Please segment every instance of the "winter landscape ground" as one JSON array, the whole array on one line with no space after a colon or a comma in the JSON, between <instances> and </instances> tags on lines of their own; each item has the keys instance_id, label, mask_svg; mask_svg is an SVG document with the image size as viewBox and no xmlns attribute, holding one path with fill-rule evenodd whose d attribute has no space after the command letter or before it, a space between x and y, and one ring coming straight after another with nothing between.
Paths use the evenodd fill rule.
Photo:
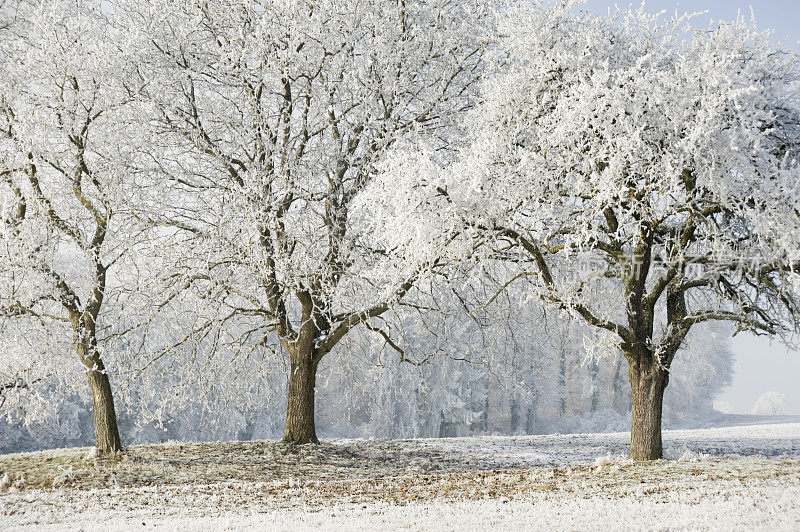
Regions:
<instances>
[{"instance_id":1,"label":"winter landscape ground","mask_svg":"<svg viewBox=\"0 0 800 532\"><path fill-rule=\"evenodd\" d=\"M392 529L673 529L796 529L800 523L800 419L775 419L782 423L764 424L764 418L731 418L738 425L664 432L666 460L637 465L626 457L629 434L622 433L404 440L326 440L320 445L286 446L276 442L174 443L131 447L120 462L98 462L84 448L56 450L0 456L3 489L0 498L0 529L152 529L235 529L257 527L281 530L312 528L357 530Z\"/></svg>"}]
</instances>

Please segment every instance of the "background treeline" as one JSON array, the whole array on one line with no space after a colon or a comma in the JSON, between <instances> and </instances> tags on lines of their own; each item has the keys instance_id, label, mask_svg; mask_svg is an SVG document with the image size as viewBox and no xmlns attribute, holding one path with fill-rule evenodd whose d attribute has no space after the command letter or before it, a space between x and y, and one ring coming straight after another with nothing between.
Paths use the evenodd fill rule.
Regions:
<instances>
[{"instance_id":1,"label":"background treeline","mask_svg":"<svg viewBox=\"0 0 800 532\"><path fill-rule=\"evenodd\" d=\"M317 429L321 437L421 438L477 435L625 431L630 429L630 388L627 382L627 363L613 347L597 351L585 337L593 332L566 314L550 312L520 292L511 292L488 311L467 312L455 298L445 314L394 316L392 327L404 329L397 340L404 352L402 356L377 333L364 332L347 341L334 364L321 366L318 381ZM162 358L149 366L147 359L132 365L130 358L109 357L109 367L131 369L114 371L122 438L131 444L169 441L274 439L283 435L286 387L281 354L257 350L244 359L231 348L200 348ZM93 445L94 435L91 405L83 389L82 369L65 348L58 372L23 388L3 390L0 452L14 452L66 446ZM684 358L677 360L678 369L665 397L665 418L667 427L691 427L713 420L718 414L712 408L713 397L731 380L733 360L729 347L730 330L720 326L699 328L690 339ZM35 373L14 376L7 374L3 377L24 386ZM237 364L222 364L228 356L238 360Z\"/></svg>"}]
</instances>

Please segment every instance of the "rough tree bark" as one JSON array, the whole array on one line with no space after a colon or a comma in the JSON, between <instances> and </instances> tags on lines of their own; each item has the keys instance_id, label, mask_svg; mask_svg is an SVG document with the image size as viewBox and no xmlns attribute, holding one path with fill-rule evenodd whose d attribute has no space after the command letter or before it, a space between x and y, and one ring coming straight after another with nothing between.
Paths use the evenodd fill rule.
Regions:
<instances>
[{"instance_id":1,"label":"rough tree bark","mask_svg":"<svg viewBox=\"0 0 800 532\"><path fill-rule=\"evenodd\" d=\"M122 444L118 428L114 402L110 383L107 373L103 369L86 372L93 397L94 422L96 439L94 444L100 454L114 454L122 451Z\"/></svg>"},{"instance_id":2,"label":"rough tree bark","mask_svg":"<svg viewBox=\"0 0 800 532\"><path fill-rule=\"evenodd\" d=\"M632 409L631 442L630 457L634 460L640 461L661 459L663 450L661 433L662 417L663 395L668 382L668 371L658 365L652 356L643 355L628 357L631 363L629 371L632 399Z\"/></svg>"},{"instance_id":3,"label":"rough tree bark","mask_svg":"<svg viewBox=\"0 0 800 532\"><path fill-rule=\"evenodd\" d=\"M290 351L290 369L285 433L282 442L299 444L318 443L315 427L315 382L318 363L315 359L313 349L306 347L299 346Z\"/></svg>"},{"instance_id":4,"label":"rough tree bark","mask_svg":"<svg viewBox=\"0 0 800 532\"><path fill-rule=\"evenodd\" d=\"M324 348L317 345L323 330L327 332L331 326L323 310L324 306L307 292L298 292L297 295L303 308L299 329L295 331L287 323L282 329L282 345L289 355L290 369L288 387L285 433L282 440L284 443L299 444L318 443L315 427L315 389L317 368L322 357L325 353Z\"/></svg>"},{"instance_id":5,"label":"rough tree bark","mask_svg":"<svg viewBox=\"0 0 800 532\"><path fill-rule=\"evenodd\" d=\"M95 432L95 446L99 454L108 455L122 452L122 444L119 432L113 396L109 378L104 364L97 349L93 332L91 328L77 331L76 350L87 372L87 377L93 400L93 408Z\"/></svg>"}]
</instances>

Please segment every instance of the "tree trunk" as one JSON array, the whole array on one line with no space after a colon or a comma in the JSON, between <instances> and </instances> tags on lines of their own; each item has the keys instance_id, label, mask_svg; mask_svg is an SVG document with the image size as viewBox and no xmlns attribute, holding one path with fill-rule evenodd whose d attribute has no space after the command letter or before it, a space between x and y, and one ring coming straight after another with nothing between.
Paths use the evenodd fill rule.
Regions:
<instances>
[{"instance_id":1,"label":"tree trunk","mask_svg":"<svg viewBox=\"0 0 800 532\"><path fill-rule=\"evenodd\" d=\"M87 375L93 398L93 404L95 431L95 446L100 454L111 454L123 451L119 433L113 397L109 379L107 373L102 369L100 370L88 370Z\"/></svg>"},{"instance_id":2,"label":"tree trunk","mask_svg":"<svg viewBox=\"0 0 800 532\"><path fill-rule=\"evenodd\" d=\"M316 435L314 414L315 404L315 385L317 364L314 360L313 351L297 349L290 352L290 371L288 393L288 401L286 417L286 428L282 442L298 444L319 443Z\"/></svg>"},{"instance_id":3,"label":"tree trunk","mask_svg":"<svg viewBox=\"0 0 800 532\"><path fill-rule=\"evenodd\" d=\"M562 417L566 416L567 406L567 362L565 349L562 342L562 346L560 352L559 390L560 398L559 396L558 411L558 415Z\"/></svg>"},{"instance_id":4,"label":"tree trunk","mask_svg":"<svg viewBox=\"0 0 800 532\"><path fill-rule=\"evenodd\" d=\"M76 338L75 349L86 370L91 393L92 393L95 430L95 446L99 454L111 454L121 452L122 448L110 382L103 362L97 350L93 327L76 328Z\"/></svg>"},{"instance_id":5,"label":"tree trunk","mask_svg":"<svg viewBox=\"0 0 800 532\"><path fill-rule=\"evenodd\" d=\"M626 378L624 369L625 359L624 355L618 354L612 377L612 408L619 413L625 414L628 410L630 403L630 399L625 392L625 386Z\"/></svg>"},{"instance_id":6,"label":"tree trunk","mask_svg":"<svg viewBox=\"0 0 800 532\"><path fill-rule=\"evenodd\" d=\"M597 412L599 405L599 398L600 394L598 382L599 378L599 370L597 362L593 354L589 366L589 372L591 387L591 393L589 411L591 413Z\"/></svg>"},{"instance_id":7,"label":"tree trunk","mask_svg":"<svg viewBox=\"0 0 800 532\"><path fill-rule=\"evenodd\" d=\"M662 458L662 439L661 432L663 393L668 381L668 372L649 359L652 357L641 356L631 364L629 374L632 396L632 420L630 457L634 460L656 460Z\"/></svg>"}]
</instances>

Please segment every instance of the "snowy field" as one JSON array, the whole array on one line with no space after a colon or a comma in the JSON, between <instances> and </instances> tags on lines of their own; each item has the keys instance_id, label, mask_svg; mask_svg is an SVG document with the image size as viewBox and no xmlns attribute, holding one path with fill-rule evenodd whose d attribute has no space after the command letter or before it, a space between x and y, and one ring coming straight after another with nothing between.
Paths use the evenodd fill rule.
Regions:
<instances>
[{"instance_id":1,"label":"snowy field","mask_svg":"<svg viewBox=\"0 0 800 532\"><path fill-rule=\"evenodd\" d=\"M651 464L634 464L625 458L628 433L464 438L401 441L379 440L327 440L320 446L287 447L274 442L181 443L132 447L123 462L98 464L83 448L1 456L0 529L164 529L171 530L264 528L282 530L313 528L356 530L393 529L649 529L798 529L800 520L800 422L665 431L666 460Z\"/></svg>"}]
</instances>

